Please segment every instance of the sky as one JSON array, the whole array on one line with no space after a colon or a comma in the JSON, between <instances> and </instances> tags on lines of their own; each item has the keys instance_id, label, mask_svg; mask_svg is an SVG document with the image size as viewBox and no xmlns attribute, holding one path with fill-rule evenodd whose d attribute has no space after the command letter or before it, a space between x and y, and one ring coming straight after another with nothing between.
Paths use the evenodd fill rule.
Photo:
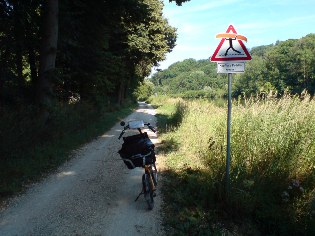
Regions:
<instances>
[{"instance_id":1,"label":"sky","mask_svg":"<svg viewBox=\"0 0 315 236\"><path fill-rule=\"evenodd\" d=\"M257 46L273 44L278 40L283 41L289 39L298 39L310 33L315 33L315 0L192 0L183 4L182 6L176 6L175 2L169 3L168 0L164 0L164 5L163 16L168 19L170 25L176 28L178 36L176 46L171 53L167 54L167 59L160 63L159 69L165 69L175 62L190 58L198 59L206 59L210 58L221 40L215 38L216 34L221 33L225 33L229 25L233 25L238 34L246 36L248 40L245 46L250 49Z\"/></svg>"}]
</instances>

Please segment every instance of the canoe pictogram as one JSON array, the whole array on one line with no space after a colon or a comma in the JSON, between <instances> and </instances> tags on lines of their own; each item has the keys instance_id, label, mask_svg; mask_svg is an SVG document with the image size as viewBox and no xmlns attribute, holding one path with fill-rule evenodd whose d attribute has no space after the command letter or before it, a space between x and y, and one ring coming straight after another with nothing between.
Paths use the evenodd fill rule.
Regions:
<instances>
[{"instance_id":1,"label":"canoe pictogram","mask_svg":"<svg viewBox=\"0 0 315 236\"><path fill-rule=\"evenodd\" d=\"M247 38L245 36L237 34L231 33L220 33L222 34L218 34L217 33L216 38L227 38L225 39L233 38L246 41L247 43Z\"/></svg>"}]
</instances>

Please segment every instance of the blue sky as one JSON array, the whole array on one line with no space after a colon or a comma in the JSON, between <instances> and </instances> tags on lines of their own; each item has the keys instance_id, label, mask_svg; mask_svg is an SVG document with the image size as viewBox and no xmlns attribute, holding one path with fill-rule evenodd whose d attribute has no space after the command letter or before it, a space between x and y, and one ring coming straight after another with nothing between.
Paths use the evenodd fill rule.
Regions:
<instances>
[{"instance_id":1,"label":"blue sky","mask_svg":"<svg viewBox=\"0 0 315 236\"><path fill-rule=\"evenodd\" d=\"M227 30L228 26L232 24L238 33L247 37L248 41L245 45L248 48L275 43L277 40L298 39L310 33L315 33L315 0L192 0L183 4L182 6L178 6L174 3L164 0L164 8L163 15L168 19L169 24L177 28L178 37L176 45L172 52L167 55L167 59L161 63L159 68L165 69L170 65L174 63L188 58L201 59L207 59L212 55L221 40L214 37L217 33L223 33Z\"/></svg>"}]
</instances>

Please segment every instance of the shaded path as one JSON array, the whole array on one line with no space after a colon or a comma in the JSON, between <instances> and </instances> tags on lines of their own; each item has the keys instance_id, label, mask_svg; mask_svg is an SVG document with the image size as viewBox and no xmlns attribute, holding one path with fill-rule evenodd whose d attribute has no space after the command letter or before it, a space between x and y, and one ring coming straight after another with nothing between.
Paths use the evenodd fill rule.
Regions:
<instances>
[{"instance_id":1,"label":"shaded path","mask_svg":"<svg viewBox=\"0 0 315 236\"><path fill-rule=\"evenodd\" d=\"M117 123L111 130L94 141L84 146L75 153L76 157L63 166L41 183L36 184L23 195L12 200L8 208L0 213L0 235L150 235L162 235L160 213L161 201L159 191L156 199L155 208L151 211L147 210L147 205L142 195L137 202L134 201L141 189L141 178L143 171L140 167L130 171L120 159L117 153L123 143L117 139L122 127ZM141 119L155 125L154 109L144 103L140 103L139 109L124 120ZM156 135L150 131L146 129L153 142L157 140Z\"/></svg>"}]
</instances>

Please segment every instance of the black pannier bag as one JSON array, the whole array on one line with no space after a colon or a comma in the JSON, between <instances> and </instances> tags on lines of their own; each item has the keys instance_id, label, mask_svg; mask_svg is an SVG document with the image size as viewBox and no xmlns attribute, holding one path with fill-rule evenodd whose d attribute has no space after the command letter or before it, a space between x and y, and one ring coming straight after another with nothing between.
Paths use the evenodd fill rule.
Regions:
<instances>
[{"instance_id":1,"label":"black pannier bag","mask_svg":"<svg viewBox=\"0 0 315 236\"><path fill-rule=\"evenodd\" d=\"M127 165L128 169L133 169L136 167L142 167L146 164L153 164L156 160L154 150L154 145L152 142L149 138L146 132L143 133L126 137L123 137L124 142L120 151L118 152L126 165Z\"/></svg>"}]
</instances>

